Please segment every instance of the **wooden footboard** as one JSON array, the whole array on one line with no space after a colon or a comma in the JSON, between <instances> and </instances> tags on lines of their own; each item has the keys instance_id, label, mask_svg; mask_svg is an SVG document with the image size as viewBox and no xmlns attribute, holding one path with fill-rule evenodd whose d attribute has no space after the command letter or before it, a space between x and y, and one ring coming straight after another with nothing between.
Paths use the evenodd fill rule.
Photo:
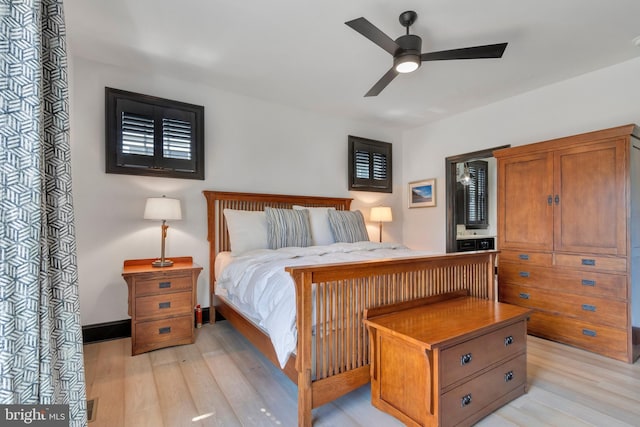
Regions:
<instances>
[{"instance_id":1,"label":"wooden footboard","mask_svg":"<svg viewBox=\"0 0 640 427\"><path fill-rule=\"evenodd\" d=\"M282 371L298 385L298 402L299 426L310 426L312 422L312 409L331 401L369 382L369 342L366 329L362 323L364 309L461 290L468 290L469 295L494 300L494 270L496 251L486 251L423 257L314 266L291 267L287 269L295 281L296 293L298 344L296 356L291 358ZM219 311L227 320L277 366L279 365L269 338L251 322L215 295L214 262L217 252L230 250L228 231L222 212L225 208L245 210L262 210L267 206L289 208L295 205L330 207L341 210L349 210L351 199L337 198L204 191L207 202L210 255L209 269L210 275L211 319L215 319L215 310Z\"/></svg>"},{"instance_id":2,"label":"wooden footboard","mask_svg":"<svg viewBox=\"0 0 640 427\"><path fill-rule=\"evenodd\" d=\"M286 270L294 277L296 288L298 343L296 365L298 376L298 402L299 426L310 426L312 422L312 409L328 402L367 383L369 379L369 343L366 329L362 323L364 309L467 289L469 295L494 300L494 270L496 251L447 255L315 266L290 267Z\"/></svg>"}]
</instances>

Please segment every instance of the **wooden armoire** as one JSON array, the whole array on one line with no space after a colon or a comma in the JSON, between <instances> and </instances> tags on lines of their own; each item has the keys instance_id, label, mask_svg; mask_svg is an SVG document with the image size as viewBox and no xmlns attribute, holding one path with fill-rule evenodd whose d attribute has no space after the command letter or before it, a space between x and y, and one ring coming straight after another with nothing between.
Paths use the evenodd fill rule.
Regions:
<instances>
[{"instance_id":1,"label":"wooden armoire","mask_svg":"<svg viewBox=\"0 0 640 427\"><path fill-rule=\"evenodd\" d=\"M632 325L640 326L640 277L638 273L640 250L640 132L636 125L627 125L604 130L494 151L498 169L498 248L500 252L498 264L498 297L500 301L535 309L527 328L530 334L561 342L630 363L636 360L640 351L640 329Z\"/></svg>"}]
</instances>

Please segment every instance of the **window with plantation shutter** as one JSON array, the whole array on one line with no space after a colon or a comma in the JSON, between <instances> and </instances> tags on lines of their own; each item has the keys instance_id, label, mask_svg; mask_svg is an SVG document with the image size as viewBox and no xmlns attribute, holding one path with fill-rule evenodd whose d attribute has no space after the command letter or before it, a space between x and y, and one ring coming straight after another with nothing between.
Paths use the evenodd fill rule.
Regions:
<instances>
[{"instance_id":1,"label":"window with plantation shutter","mask_svg":"<svg viewBox=\"0 0 640 427\"><path fill-rule=\"evenodd\" d=\"M464 187L465 221L466 228L474 228L479 229L484 228L488 228L488 162L479 160L466 163L472 178L470 184Z\"/></svg>"},{"instance_id":2,"label":"window with plantation shutter","mask_svg":"<svg viewBox=\"0 0 640 427\"><path fill-rule=\"evenodd\" d=\"M391 144L389 143L352 136L348 136L349 156L349 190L385 192L392 192L391 165Z\"/></svg>"},{"instance_id":3,"label":"window with plantation shutter","mask_svg":"<svg viewBox=\"0 0 640 427\"><path fill-rule=\"evenodd\" d=\"M204 107L110 88L105 88L107 117L106 132L106 172L179 178L204 179Z\"/></svg>"}]
</instances>

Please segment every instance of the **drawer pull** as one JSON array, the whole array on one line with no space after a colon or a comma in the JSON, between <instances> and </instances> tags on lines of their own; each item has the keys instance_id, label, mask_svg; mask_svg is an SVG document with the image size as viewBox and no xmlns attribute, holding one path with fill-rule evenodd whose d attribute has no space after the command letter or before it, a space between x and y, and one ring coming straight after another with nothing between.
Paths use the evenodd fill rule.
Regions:
<instances>
[{"instance_id":1,"label":"drawer pull","mask_svg":"<svg viewBox=\"0 0 640 427\"><path fill-rule=\"evenodd\" d=\"M586 311L596 312L596 307L595 305L583 304L582 305L582 309Z\"/></svg>"},{"instance_id":2,"label":"drawer pull","mask_svg":"<svg viewBox=\"0 0 640 427\"><path fill-rule=\"evenodd\" d=\"M519 272L519 275L524 278L528 278L530 275L530 273L528 272L523 271Z\"/></svg>"},{"instance_id":3,"label":"drawer pull","mask_svg":"<svg viewBox=\"0 0 640 427\"><path fill-rule=\"evenodd\" d=\"M468 353L463 355L460 357L461 366L463 366L471 362L472 360L472 353Z\"/></svg>"},{"instance_id":4,"label":"drawer pull","mask_svg":"<svg viewBox=\"0 0 640 427\"><path fill-rule=\"evenodd\" d=\"M597 335L596 331L587 329L583 329L582 331L583 335L589 336L592 337L596 337Z\"/></svg>"},{"instance_id":5,"label":"drawer pull","mask_svg":"<svg viewBox=\"0 0 640 427\"><path fill-rule=\"evenodd\" d=\"M509 346L509 345L513 344L514 340L513 336L506 336L504 340L504 344L505 346Z\"/></svg>"},{"instance_id":6,"label":"drawer pull","mask_svg":"<svg viewBox=\"0 0 640 427\"><path fill-rule=\"evenodd\" d=\"M170 308L171 306L171 302L161 302L158 304L158 308L161 309Z\"/></svg>"},{"instance_id":7,"label":"drawer pull","mask_svg":"<svg viewBox=\"0 0 640 427\"><path fill-rule=\"evenodd\" d=\"M519 259L524 260L529 260L529 255L527 254L519 254Z\"/></svg>"},{"instance_id":8,"label":"drawer pull","mask_svg":"<svg viewBox=\"0 0 640 427\"><path fill-rule=\"evenodd\" d=\"M472 396L471 394L467 394L461 398L461 407L464 407L469 405L472 401Z\"/></svg>"},{"instance_id":9,"label":"drawer pull","mask_svg":"<svg viewBox=\"0 0 640 427\"><path fill-rule=\"evenodd\" d=\"M171 333L171 327L163 327L158 329L159 333L160 334L166 334Z\"/></svg>"},{"instance_id":10,"label":"drawer pull","mask_svg":"<svg viewBox=\"0 0 640 427\"><path fill-rule=\"evenodd\" d=\"M596 264L596 260L594 259L582 259L582 265L591 266L595 266Z\"/></svg>"},{"instance_id":11,"label":"drawer pull","mask_svg":"<svg viewBox=\"0 0 640 427\"><path fill-rule=\"evenodd\" d=\"M507 382L511 381L512 380L514 376L513 371L508 371L504 376L504 381Z\"/></svg>"},{"instance_id":12,"label":"drawer pull","mask_svg":"<svg viewBox=\"0 0 640 427\"><path fill-rule=\"evenodd\" d=\"M519 292L519 297L523 299L529 299L530 295L527 293L521 292L520 294Z\"/></svg>"},{"instance_id":13,"label":"drawer pull","mask_svg":"<svg viewBox=\"0 0 640 427\"><path fill-rule=\"evenodd\" d=\"M547 202L549 206L551 206L553 202L553 200L552 195L548 195Z\"/></svg>"},{"instance_id":14,"label":"drawer pull","mask_svg":"<svg viewBox=\"0 0 640 427\"><path fill-rule=\"evenodd\" d=\"M171 283L170 281L168 282L159 282L159 288L162 289L170 288L171 287Z\"/></svg>"},{"instance_id":15,"label":"drawer pull","mask_svg":"<svg viewBox=\"0 0 640 427\"><path fill-rule=\"evenodd\" d=\"M582 279L581 283L582 283L583 286L594 286L596 285L596 281L594 280Z\"/></svg>"}]
</instances>

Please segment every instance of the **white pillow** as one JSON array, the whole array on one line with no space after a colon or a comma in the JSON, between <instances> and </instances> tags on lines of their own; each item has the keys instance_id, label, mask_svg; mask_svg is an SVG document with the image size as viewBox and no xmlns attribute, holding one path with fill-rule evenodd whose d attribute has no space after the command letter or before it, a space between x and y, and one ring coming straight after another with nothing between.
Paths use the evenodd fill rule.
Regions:
<instances>
[{"instance_id":1,"label":"white pillow","mask_svg":"<svg viewBox=\"0 0 640 427\"><path fill-rule=\"evenodd\" d=\"M226 219L230 241L231 251L234 256L239 255L250 250L268 248L267 229L267 221L264 211L251 211L224 209L223 213Z\"/></svg>"},{"instance_id":2,"label":"white pillow","mask_svg":"<svg viewBox=\"0 0 640 427\"><path fill-rule=\"evenodd\" d=\"M332 207L307 207L295 205L294 204L293 209L298 210L308 210L310 219L311 232L313 244L317 246L322 245L329 245L335 243L335 241L331 229L328 216L328 210L336 210Z\"/></svg>"}]
</instances>

